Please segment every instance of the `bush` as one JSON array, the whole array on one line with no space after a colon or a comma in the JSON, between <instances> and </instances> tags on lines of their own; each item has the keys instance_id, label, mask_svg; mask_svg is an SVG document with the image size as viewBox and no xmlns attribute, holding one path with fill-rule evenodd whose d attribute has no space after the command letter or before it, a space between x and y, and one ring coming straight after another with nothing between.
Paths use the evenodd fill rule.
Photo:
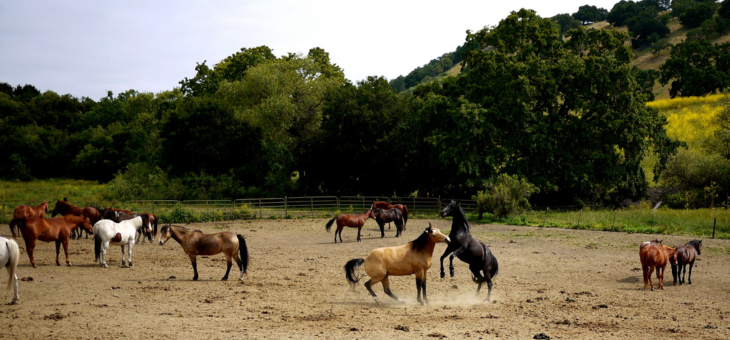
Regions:
<instances>
[{"instance_id":1,"label":"bush","mask_svg":"<svg viewBox=\"0 0 730 340\"><path fill-rule=\"evenodd\" d=\"M485 190L479 192L471 198L477 201L479 214L478 220L482 220L482 215L485 210L491 212L499 219L508 215L517 214L530 207L528 199L533 193L539 192L539 189L534 185L515 175L500 174L497 178L489 181L485 185Z\"/></svg>"}]
</instances>

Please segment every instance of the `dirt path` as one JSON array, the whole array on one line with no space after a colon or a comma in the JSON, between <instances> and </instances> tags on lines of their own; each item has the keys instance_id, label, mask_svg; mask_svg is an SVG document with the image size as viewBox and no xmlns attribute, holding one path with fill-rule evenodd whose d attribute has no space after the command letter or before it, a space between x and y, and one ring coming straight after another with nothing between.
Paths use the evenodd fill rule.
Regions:
<instances>
[{"instance_id":1,"label":"dirt path","mask_svg":"<svg viewBox=\"0 0 730 340\"><path fill-rule=\"evenodd\" d=\"M241 281L220 282L225 270L223 254L197 259L201 282L190 281L193 274L188 258L173 239L164 246L148 243L134 247L134 268L120 268L120 248L109 248L110 269L99 268L93 261L93 239L70 242L72 268L55 266L53 243L39 243L35 256L40 267L32 269L23 250L18 277L32 277L33 281L20 282L21 305L10 307L11 291L0 293L0 327L7 338L186 338L190 339L249 338L351 338L369 339L392 338L512 338L531 339L541 331L555 339L635 338L639 337L717 339L730 339L730 276L727 269L730 258L730 240L706 240L693 274L693 285L672 286L671 270L667 268L665 291L644 291L638 259L638 244L655 236L649 235L489 225L473 225L474 236L488 244L501 263L493 294L494 303L482 303L486 290L477 298L466 264L456 260L456 277L440 279L438 260L446 245L437 245L428 279L430 306L422 307L416 303L415 277L391 277L392 291L408 303L396 304L382 292L381 284L374 287L384 304L376 305L361 284L352 293L341 269L347 260L365 256L372 248L402 244L413 239L428 225L426 220L412 220L403 238L395 239L393 229L381 240L375 222L369 221L363 231L363 243L355 243L356 229L343 231L344 244L333 244L333 233L325 233L325 220L285 220L277 221L245 221L188 225L208 233L226 230L245 235L251 254L250 274ZM683 237L659 236L668 245L682 244L690 239ZM448 232L450 221L432 219L433 226ZM0 235L9 236L7 225L0 227ZM0 287L4 287L7 276L0 273ZM238 276L234 266L230 278Z\"/></svg>"}]
</instances>

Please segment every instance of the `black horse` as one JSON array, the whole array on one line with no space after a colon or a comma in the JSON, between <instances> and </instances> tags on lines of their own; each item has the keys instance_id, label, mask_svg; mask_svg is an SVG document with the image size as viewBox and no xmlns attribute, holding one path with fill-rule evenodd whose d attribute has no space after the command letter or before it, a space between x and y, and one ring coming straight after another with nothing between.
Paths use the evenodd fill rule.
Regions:
<instances>
[{"instance_id":1,"label":"black horse","mask_svg":"<svg viewBox=\"0 0 730 340\"><path fill-rule=\"evenodd\" d=\"M451 277L454 276L453 258L457 257L462 261L468 264L473 276L473 281L478 284L477 295L479 293L483 283L486 282L488 286L488 296L486 302L491 300L492 281L498 272L498 263L496 258L485 244L478 241L470 234L470 227L464 211L460 205L460 201L452 201L439 213L441 217L451 216L453 221L449 236L451 241L446 250L440 259L441 266L441 270L440 274L441 278L445 277L444 267L443 262L445 257L451 254L449 267Z\"/></svg>"},{"instance_id":2,"label":"black horse","mask_svg":"<svg viewBox=\"0 0 730 340\"><path fill-rule=\"evenodd\" d=\"M395 208L391 209L374 209L373 212L376 218L375 219L379 226L381 231L381 237L384 237L384 227L385 223L393 222L396 226L397 230L396 237L398 237L401 235L403 227L403 216L400 210Z\"/></svg>"}]
</instances>

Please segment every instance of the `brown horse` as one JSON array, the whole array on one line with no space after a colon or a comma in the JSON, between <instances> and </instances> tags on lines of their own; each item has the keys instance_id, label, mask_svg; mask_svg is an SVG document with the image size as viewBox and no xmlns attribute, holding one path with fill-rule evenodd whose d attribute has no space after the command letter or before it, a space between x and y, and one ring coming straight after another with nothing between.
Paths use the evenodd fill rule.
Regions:
<instances>
[{"instance_id":1,"label":"brown horse","mask_svg":"<svg viewBox=\"0 0 730 340\"><path fill-rule=\"evenodd\" d=\"M243 275L246 273L249 262L249 255L245 240L242 235L229 232L224 232L212 234L205 234L198 230L192 230L179 226L169 225L165 225L160 229L159 245L163 245L171 238L177 241L181 246L190 259L194 270L194 275L193 280L198 280L198 275L196 257L198 255L214 255L224 252L227 264L227 270L225 276L221 279L226 282L232 265L232 257L236 262L241 270L239 280L243 280ZM238 252L241 256L236 256Z\"/></svg>"},{"instance_id":2,"label":"brown horse","mask_svg":"<svg viewBox=\"0 0 730 340\"><path fill-rule=\"evenodd\" d=\"M372 204L371 210L378 208L387 210L388 209L392 209L394 208L399 210L403 216L403 230L406 230L406 226L408 219L408 209L406 205L400 204L393 205L387 202L381 202L377 201ZM388 225L390 230L390 223L388 224Z\"/></svg>"},{"instance_id":3,"label":"brown horse","mask_svg":"<svg viewBox=\"0 0 730 340\"><path fill-rule=\"evenodd\" d=\"M417 301L424 306L428 304L426 289L427 270L432 266L432 257L436 243L444 242L448 243L452 240L437 229L432 228L429 222L429 227L415 240L401 246L381 248L371 251L367 257L348 261L345 266L346 278L354 289L360 278L354 273L357 267L364 265L365 272L370 278L364 285L378 304L378 298L372 289L372 285L382 282L384 292L395 300L402 301L391 292L389 285L389 276L403 276L415 274L417 287ZM420 297L423 291L423 299Z\"/></svg>"},{"instance_id":4,"label":"brown horse","mask_svg":"<svg viewBox=\"0 0 730 340\"><path fill-rule=\"evenodd\" d=\"M381 231L381 236L384 236L384 224L387 223L394 222L396 226L397 230L396 237L400 236L403 230L403 223L404 225L403 217L400 210L394 208L385 210L378 208L372 210L376 222L379 226Z\"/></svg>"},{"instance_id":5,"label":"brown horse","mask_svg":"<svg viewBox=\"0 0 730 340\"><path fill-rule=\"evenodd\" d=\"M670 257L674 255L673 251L674 248L663 246L659 240L651 240L653 241L643 242L640 246L640 260L642 267L645 291L650 285L653 292L654 286L651 277L652 273L656 268L658 283L658 288L663 290L664 272L665 269Z\"/></svg>"},{"instance_id":6,"label":"brown horse","mask_svg":"<svg viewBox=\"0 0 730 340\"><path fill-rule=\"evenodd\" d=\"M68 243L71 232L76 228L81 227L90 232L92 231L92 227L88 219L89 218L71 215L67 215L49 219L45 219L34 217L27 219L19 219L22 235L26 245L26 250L30 259L31 264L35 269L36 265L33 254L37 240L48 242L54 241L56 244L56 264L60 266L59 258L60 246L62 243L65 252L67 265L71 266L68 255Z\"/></svg>"},{"instance_id":7,"label":"brown horse","mask_svg":"<svg viewBox=\"0 0 730 340\"><path fill-rule=\"evenodd\" d=\"M48 201L44 201L40 205L33 207L26 205L21 205L16 208L13 215L13 220L20 219L27 219L33 217L37 217L44 218L46 213L48 212ZM19 233L19 228L16 224L10 223L10 228L13 238L17 238L15 230L17 227Z\"/></svg>"},{"instance_id":8,"label":"brown horse","mask_svg":"<svg viewBox=\"0 0 730 340\"><path fill-rule=\"evenodd\" d=\"M359 215L348 215L342 214L332 219L326 224L326 228L327 232L329 232L334 221L337 220L337 228L334 239L335 243L337 243L337 236L339 232L340 238L340 242L343 242L341 236L342 231L345 226L353 228L358 228L357 242L361 242L361 229L369 217L375 219L375 215L373 214L372 210L369 210ZM381 238L385 236L382 234Z\"/></svg>"},{"instance_id":9,"label":"brown horse","mask_svg":"<svg viewBox=\"0 0 730 340\"><path fill-rule=\"evenodd\" d=\"M684 245L676 246L676 254L677 270L676 277L674 277L675 285L678 279L680 285L684 284L685 280L687 266L689 263L689 277L686 283L691 284L691 275L696 255L701 255L701 250L702 240L692 240Z\"/></svg>"},{"instance_id":10,"label":"brown horse","mask_svg":"<svg viewBox=\"0 0 730 340\"><path fill-rule=\"evenodd\" d=\"M70 215L87 217L92 225L101 220L101 216L99 212L96 208L92 207L79 208L68 203L69 202L63 201L58 199L52 212L52 217L55 217L57 215ZM87 230L86 238L88 239L88 236L92 231ZM80 230L78 237L80 240L81 234Z\"/></svg>"}]
</instances>

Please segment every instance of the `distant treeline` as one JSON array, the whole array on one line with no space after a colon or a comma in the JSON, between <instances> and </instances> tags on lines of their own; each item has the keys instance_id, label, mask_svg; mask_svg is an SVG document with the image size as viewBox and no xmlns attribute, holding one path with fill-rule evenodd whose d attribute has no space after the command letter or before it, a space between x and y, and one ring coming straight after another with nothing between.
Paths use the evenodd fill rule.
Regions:
<instances>
[{"instance_id":1,"label":"distant treeline","mask_svg":"<svg viewBox=\"0 0 730 340\"><path fill-rule=\"evenodd\" d=\"M655 171L660 172L679 144L666 136L664 118L644 104L647 98L630 67L632 52L623 44L629 36L619 31L588 31L580 27L566 33L571 39L564 39L557 25L527 9L512 13L496 27L468 33L465 44L449 60L460 60L469 71L442 81L423 84L404 94L397 93L386 79L373 76L353 84L321 48L312 48L307 55L288 54L277 58L267 46L242 49L214 65L197 64L195 77L182 79L180 87L155 94L129 91L95 100L39 91L29 85L14 88L4 83L0 95L0 156L3 176L7 179L53 178L64 177L108 181L119 199L206 199L296 195L401 195L468 197L485 188L486 182L504 173L526 179L540 190L532 199L543 204L615 201L643 196L648 186L641 162L651 149L659 158Z\"/></svg>"}]
</instances>

